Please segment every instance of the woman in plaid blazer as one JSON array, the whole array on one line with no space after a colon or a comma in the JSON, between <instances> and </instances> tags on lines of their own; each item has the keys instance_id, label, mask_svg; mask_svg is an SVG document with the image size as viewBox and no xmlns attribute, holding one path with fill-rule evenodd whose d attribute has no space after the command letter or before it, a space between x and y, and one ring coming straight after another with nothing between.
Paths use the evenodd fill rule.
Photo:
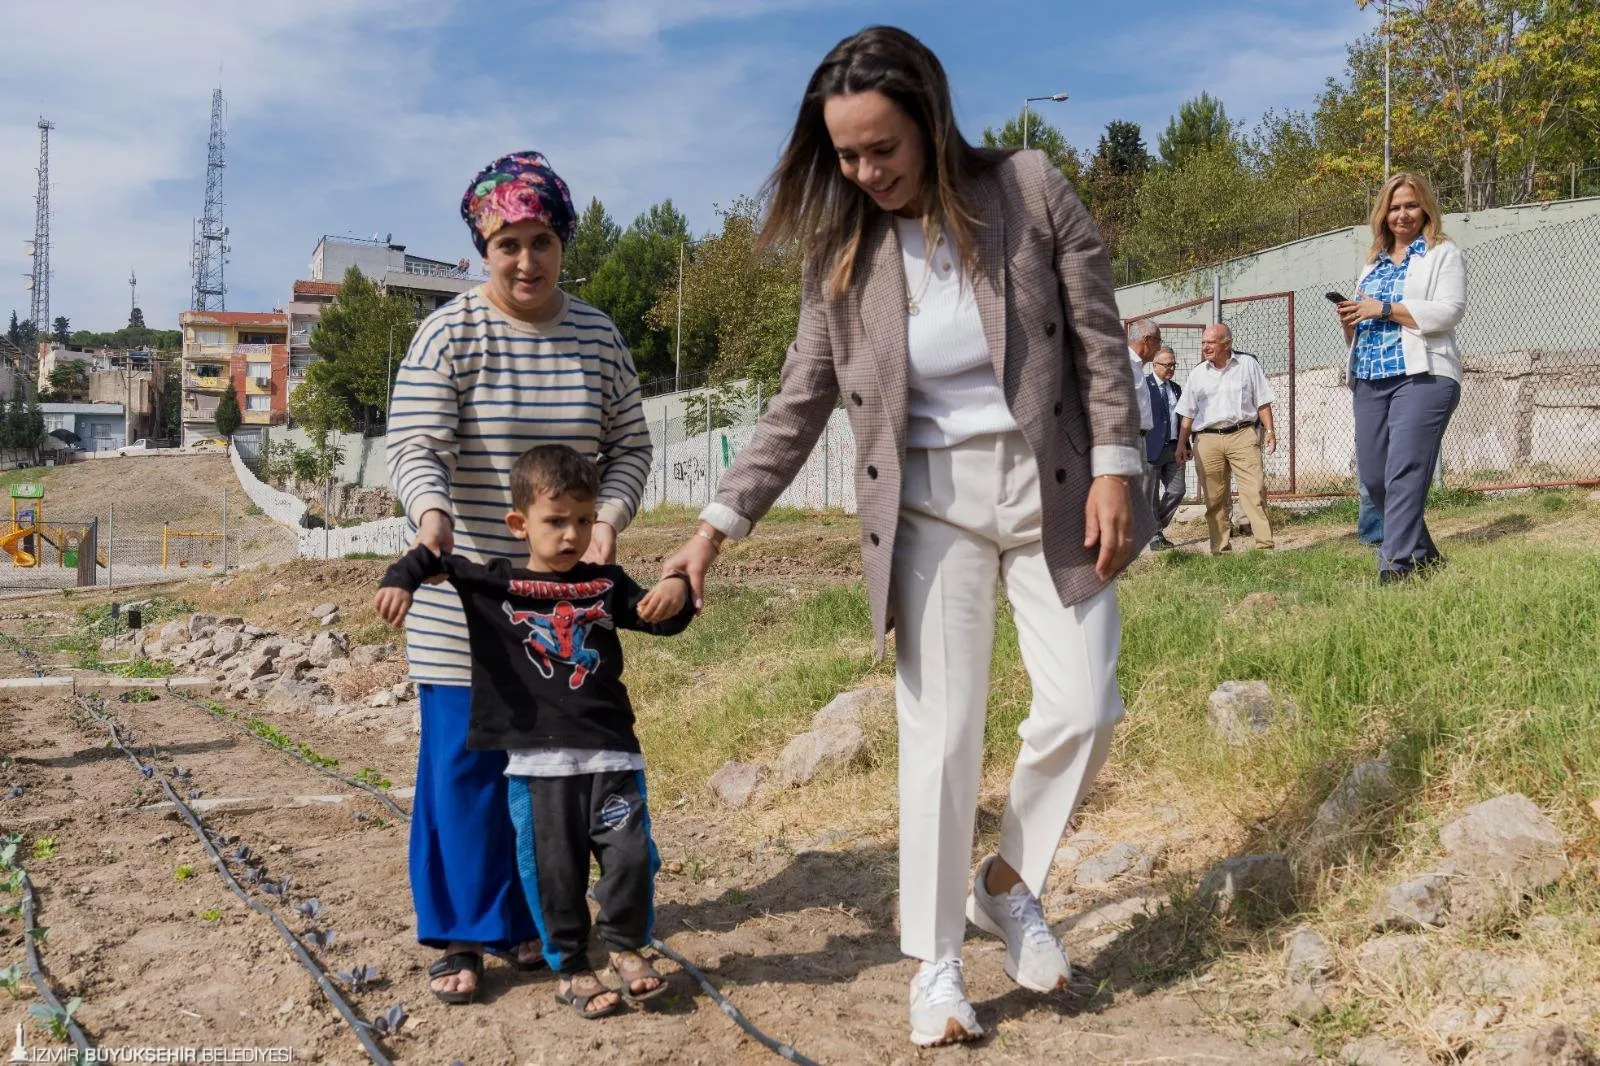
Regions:
<instances>
[{"instance_id":1,"label":"woman in plaid blazer","mask_svg":"<svg viewBox=\"0 0 1600 1066\"><path fill-rule=\"evenodd\" d=\"M858 445L855 477L864 567L879 655L889 629L896 630L902 950L923 962L910 987L912 1040L922 1046L969 1039L983 1032L965 994L960 952L967 919L1006 941L1006 972L1026 988L1051 991L1068 979L1066 954L1044 920L1039 901L1059 839L1107 754L1111 730L1124 713L1115 679L1120 627L1112 579L1156 530L1148 504L1129 484L1144 473L1133 384L1102 241L1069 183L1036 152L985 151L969 146L955 124L946 77L935 55L903 30L874 26L839 43L811 77L791 139L768 186L771 206L761 240L802 242L806 262L799 326L775 396L691 537L664 565L690 574L696 595L723 539L743 537L797 474L841 398ZM996 854L985 858L968 888L996 607L995 585L1003 580L1033 689Z\"/></svg>"}]
</instances>

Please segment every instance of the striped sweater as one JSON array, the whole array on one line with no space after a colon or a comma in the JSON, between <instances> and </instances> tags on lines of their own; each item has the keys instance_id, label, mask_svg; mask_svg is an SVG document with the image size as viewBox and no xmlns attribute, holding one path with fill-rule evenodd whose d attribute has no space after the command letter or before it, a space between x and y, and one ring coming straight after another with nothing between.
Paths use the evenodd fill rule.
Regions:
<instances>
[{"instance_id":1,"label":"striped sweater","mask_svg":"<svg viewBox=\"0 0 1600 1066\"><path fill-rule=\"evenodd\" d=\"M395 380L386 445L391 482L414 531L424 513L437 508L452 516L456 552L484 564L499 556L525 566L526 544L511 537L503 521L510 507L508 473L516 457L535 444L564 443L597 460L601 474L598 518L621 531L631 522L649 472L652 448L632 358L611 320L593 306L566 295L562 314L541 325L515 320L494 308L480 286L433 312L419 327ZM420 683L470 685L471 671L464 615L458 595L446 584L419 588L406 624L411 679Z\"/></svg>"}]
</instances>

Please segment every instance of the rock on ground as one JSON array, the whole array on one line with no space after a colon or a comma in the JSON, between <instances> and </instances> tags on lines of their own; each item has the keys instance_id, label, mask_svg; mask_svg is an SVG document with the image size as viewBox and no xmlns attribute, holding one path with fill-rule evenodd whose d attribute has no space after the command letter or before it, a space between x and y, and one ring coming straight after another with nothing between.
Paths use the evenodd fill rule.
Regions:
<instances>
[{"instance_id":1,"label":"rock on ground","mask_svg":"<svg viewBox=\"0 0 1600 1066\"><path fill-rule=\"evenodd\" d=\"M1422 976L1425 956L1425 946L1429 938L1420 934L1386 935L1362 944L1357 953L1357 966L1360 972L1370 979L1389 986L1399 986Z\"/></svg>"},{"instance_id":2,"label":"rock on ground","mask_svg":"<svg viewBox=\"0 0 1600 1066\"><path fill-rule=\"evenodd\" d=\"M1600 1066L1600 1059L1589 1040L1583 1033L1564 1023L1554 1023L1531 1033L1504 1033L1489 1037L1467 1061L1470 1066Z\"/></svg>"},{"instance_id":3,"label":"rock on ground","mask_svg":"<svg viewBox=\"0 0 1600 1066\"><path fill-rule=\"evenodd\" d=\"M1450 879L1442 874L1432 873L1392 886L1374 910L1371 919L1372 927L1377 930L1437 927L1444 925L1450 908Z\"/></svg>"},{"instance_id":4,"label":"rock on ground","mask_svg":"<svg viewBox=\"0 0 1600 1066\"><path fill-rule=\"evenodd\" d=\"M1294 903L1295 885L1293 871L1286 856L1282 854L1266 854L1231 858L1211 870L1202 880L1197 891L1199 901L1218 915L1240 910L1253 913L1282 913L1291 910Z\"/></svg>"},{"instance_id":5,"label":"rock on ground","mask_svg":"<svg viewBox=\"0 0 1600 1066\"><path fill-rule=\"evenodd\" d=\"M877 699L877 695L872 689L858 689L839 694L815 714L812 723L812 730L818 730L835 725L848 725L859 726L862 713Z\"/></svg>"},{"instance_id":6,"label":"rock on ground","mask_svg":"<svg viewBox=\"0 0 1600 1066\"><path fill-rule=\"evenodd\" d=\"M1341 1050L1339 1061L1346 1066L1428 1066L1429 1060L1420 1052L1390 1042L1377 1037L1367 1037L1346 1044Z\"/></svg>"},{"instance_id":7,"label":"rock on ground","mask_svg":"<svg viewBox=\"0 0 1600 1066\"><path fill-rule=\"evenodd\" d=\"M826 768L848 764L865 750L866 738L861 729L854 725L837 725L800 734L793 738L779 756L774 767L775 776L783 785L791 787L807 784Z\"/></svg>"},{"instance_id":8,"label":"rock on ground","mask_svg":"<svg viewBox=\"0 0 1600 1066\"><path fill-rule=\"evenodd\" d=\"M348 654L349 641L345 634L325 630L316 634L307 650L307 658L315 666L326 666L335 659L345 658Z\"/></svg>"},{"instance_id":9,"label":"rock on ground","mask_svg":"<svg viewBox=\"0 0 1600 1066\"><path fill-rule=\"evenodd\" d=\"M1320 933L1303 925L1296 928L1291 935L1285 948L1285 976L1290 985L1317 985L1325 982L1334 970L1334 953L1327 941Z\"/></svg>"},{"instance_id":10,"label":"rock on ground","mask_svg":"<svg viewBox=\"0 0 1600 1066\"><path fill-rule=\"evenodd\" d=\"M1270 729L1279 711L1267 682L1256 680L1252 681L1224 681L1208 696L1207 707L1208 723L1213 731L1230 745L1240 746Z\"/></svg>"},{"instance_id":11,"label":"rock on ground","mask_svg":"<svg viewBox=\"0 0 1600 1066\"><path fill-rule=\"evenodd\" d=\"M741 809L747 806L766 771L759 765L729 760L708 779L708 788L727 806L734 809Z\"/></svg>"},{"instance_id":12,"label":"rock on ground","mask_svg":"<svg viewBox=\"0 0 1600 1066\"><path fill-rule=\"evenodd\" d=\"M1395 787L1390 764L1386 758L1359 763L1353 767L1318 808L1312 826L1311 833L1314 844L1325 844L1347 833L1355 822L1374 809L1388 802L1394 795Z\"/></svg>"},{"instance_id":13,"label":"rock on ground","mask_svg":"<svg viewBox=\"0 0 1600 1066\"><path fill-rule=\"evenodd\" d=\"M311 610L310 615L311 619L319 620L338 611L337 605L331 602L324 602L318 604Z\"/></svg>"},{"instance_id":14,"label":"rock on ground","mask_svg":"<svg viewBox=\"0 0 1600 1066\"><path fill-rule=\"evenodd\" d=\"M1149 876L1153 867L1153 857L1137 845L1124 841L1103 852L1084 860L1078 864L1075 874L1075 884L1084 887L1093 887L1107 884L1124 875L1145 878Z\"/></svg>"},{"instance_id":15,"label":"rock on ground","mask_svg":"<svg viewBox=\"0 0 1600 1066\"><path fill-rule=\"evenodd\" d=\"M1453 909L1462 917L1478 917L1506 904L1516 904L1525 896L1553 884L1566 870L1565 842L1556 826L1529 798L1519 793L1504 794L1473 806L1440 830L1440 842L1451 861Z\"/></svg>"}]
</instances>

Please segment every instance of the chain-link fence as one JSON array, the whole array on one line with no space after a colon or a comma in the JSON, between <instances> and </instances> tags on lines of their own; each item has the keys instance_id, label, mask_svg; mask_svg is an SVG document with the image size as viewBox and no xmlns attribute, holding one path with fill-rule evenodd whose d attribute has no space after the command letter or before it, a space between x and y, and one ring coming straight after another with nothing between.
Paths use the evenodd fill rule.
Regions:
<instances>
[{"instance_id":1,"label":"chain-link fence","mask_svg":"<svg viewBox=\"0 0 1600 1066\"><path fill-rule=\"evenodd\" d=\"M1600 216L1513 234L1477 245L1468 253L1469 295L1467 310L1456 332L1463 363L1462 396L1444 441L1439 474L1445 484L1472 490L1600 482L1600 302ZM1269 492L1279 496L1355 492L1355 435L1350 393L1343 381L1349 352L1325 292L1353 293L1351 277L1285 292L1222 299L1216 310L1233 331L1235 347L1259 357L1274 388L1279 451L1266 459ZM1155 320L1178 357L1179 384L1199 360L1199 335L1213 314L1212 299L1198 298L1138 317Z\"/></svg>"}]
</instances>

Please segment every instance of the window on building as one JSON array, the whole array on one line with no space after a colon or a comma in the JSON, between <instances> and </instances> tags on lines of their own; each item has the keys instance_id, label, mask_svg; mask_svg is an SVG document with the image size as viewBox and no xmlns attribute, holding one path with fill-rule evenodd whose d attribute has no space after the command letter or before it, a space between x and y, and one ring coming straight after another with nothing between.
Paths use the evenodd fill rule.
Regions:
<instances>
[{"instance_id":1,"label":"window on building","mask_svg":"<svg viewBox=\"0 0 1600 1066\"><path fill-rule=\"evenodd\" d=\"M251 394L246 397L247 405L245 409L249 411L265 412L270 410L270 396L262 394Z\"/></svg>"},{"instance_id":2,"label":"window on building","mask_svg":"<svg viewBox=\"0 0 1600 1066\"><path fill-rule=\"evenodd\" d=\"M225 344L227 339L225 330L218 328L198 328L194 330L195 342L201 345L214 346Z\"/></svg>"},{"instance_id":3,"label":"window on building","mask_svg":"<svg viewBox=\"0 0 1600 1066\"><path fill-rule=\"evenodd\" d=\"M283 344L285 339L283 333L241 332L238 338L238 343L242 345L262 345Z\"/></svg>"},{"instance_id":4,"label":"window on building","mask_svg":"<svg viewBox=\"0 0 1600 1066\"><path fill-rule=\"evenodd\" d=\"M270 379L271 375L271 366L270 362L256 362L252 361L247 364L247 376L253 378Z\"/></svg>"}]
</instances>

